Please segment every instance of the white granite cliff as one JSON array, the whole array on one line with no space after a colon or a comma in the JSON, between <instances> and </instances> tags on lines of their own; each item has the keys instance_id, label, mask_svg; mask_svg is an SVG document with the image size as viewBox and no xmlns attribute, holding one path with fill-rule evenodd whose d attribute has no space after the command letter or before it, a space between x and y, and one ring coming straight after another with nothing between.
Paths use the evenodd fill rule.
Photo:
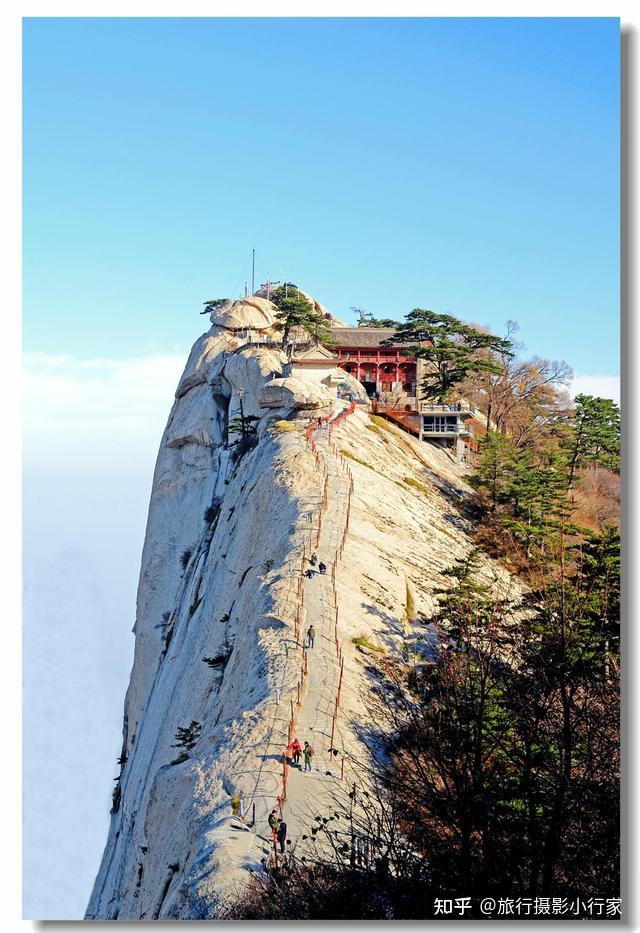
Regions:
<instances>
[{"instance_id":1,"label":"white granite cliff","mask_svg":"<svg viewBox=\"0 0 640 933\"><path fill-rule=\"evenodd\" d=\"M320 761L326 761L341 660L344 672L334 746L356 757L364 755L356 727L375 722L376 705L370 660L352 640L360 635L398 658L411 640L427 644L433 636L428 623L442 570L470 548L470 528L460 508L468 494L461 469L446 452L373 422L364 405L314 435L315 452L306 435L310 415L336 417L348 407L330 391L298 379L282 379L285 356L270 336L274 309L266 299L255 297L229 304L213 315L211 330L196 341L179 384L157 459L138 589L134 662L125 704L122 773L116 789L108 840L87 911L89 919L176 919L215 915L218 900L232 894L269 853L266 818L282 791L282 758L293 708L298 738L312 737ZM284 811L294 843L304 808L330 793L333 780L322 766L310 775L290 774ZM241 413L257 416L257 444L234 460L235 435L227 428ZM329 566L327 576L300 580L303 561L311 546ZM305 661L295 637L312 620L319 635ZM176 748L176 731L196 722L192 749ZM255 824L232 813L238 798ZM364 400L361 386L344 376L356 396Z\"/></svg>"}]
</instances>

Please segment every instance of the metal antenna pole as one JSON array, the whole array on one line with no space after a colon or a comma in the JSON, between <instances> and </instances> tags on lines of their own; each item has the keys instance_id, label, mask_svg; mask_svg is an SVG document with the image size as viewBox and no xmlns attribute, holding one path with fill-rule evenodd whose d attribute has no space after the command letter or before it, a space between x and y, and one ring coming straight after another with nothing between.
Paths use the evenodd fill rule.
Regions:
<instances>
[{"instance_id":1,"label":"metal antenna pole","mask_svg":"<svg viewBox=\"0 0 640 933\"><path fill-rule=\"evenodd\" d=\"M255 248L252 249L252 294L256 293L255 292Z\"/></svg>"},{"instance_id":2,"label":"metal antenna pole","mask_svg":"<svg viewBox=\"0 0 640 933\"><path fill-rule=\"evenodd\" d=\"M289 297L288 296L288 284L287 277L281 265L279 265L282 277L282 282L284 283L285 291L285 298Z\"/></svg>"}]
</instances>

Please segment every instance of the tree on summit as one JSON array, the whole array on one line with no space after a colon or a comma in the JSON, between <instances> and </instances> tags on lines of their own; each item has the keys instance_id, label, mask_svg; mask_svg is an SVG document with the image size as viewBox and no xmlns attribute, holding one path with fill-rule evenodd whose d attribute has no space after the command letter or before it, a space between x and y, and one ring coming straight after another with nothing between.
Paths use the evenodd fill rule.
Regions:
<instances>
[{"instance_id":1,"label":"tree on summit","mask_svg":"<svg viewBox=\"0 0 640 933\"><path fill-rule=\"evenodd\" d=\"M371 317L368 321L365 326L376 328L396 328L399 326L398 322L393 319L387 318L377 318Z\"/></svg>"},{"instance_id":2,"label":"tree on summit","mask_svg":"<svg viewBox=\"0 0 640 933\"><path fill-rule=\"evenodd\" d=\"M358 315L357 327L385 328L397 328L399 325L396 320L388 318L375 318L372 313L368 312L363 308L356 306L351 306L350 310L354 313Z\"/></svg>"},{"instance_id":3,"label":"tree on summit","mask_svg":"<svg viewBox=\"0 0 640 933\"><path fill-rule=\"evenodd\" d=\"M275 329L283 331L282 346L286 347L291 329L298 327L303 328L318 342L328 346L334 345L335 341L332 336L329 323L325 317L316 311L312 302L293 284L288 282L281 285L271 293L270 299L277 307Z\"/></svg>"},{"instance_id":4,"label":"tree on summit","mask_svg":"<svg viewBox=\"0 0 640 933\"><path fill-rule=\"evenodd\" d=\"M225 304L229 302L230 299L226 298L217 298L204 302L204 310L199 313L202 314L209 314L217 310Z\"/></svg>"},{"instance_id":5,"label":"tree on summit","mask_svg":"<svg viewBox=\"0 0 640 933\"><path fill-rule=\"evenodd\" d=\"M422 387L425 398L446 400L453 388L465 379L470 373L500 373L501 365L491 354L496 353L509 357L513 355L511 341L479 330L461 321L453 316L417 308L407 314L405 323L399 325L394 335L385 341L385 345L403 345L407 352L432 364L423 381Z\"/></svg>"}]
</instances>

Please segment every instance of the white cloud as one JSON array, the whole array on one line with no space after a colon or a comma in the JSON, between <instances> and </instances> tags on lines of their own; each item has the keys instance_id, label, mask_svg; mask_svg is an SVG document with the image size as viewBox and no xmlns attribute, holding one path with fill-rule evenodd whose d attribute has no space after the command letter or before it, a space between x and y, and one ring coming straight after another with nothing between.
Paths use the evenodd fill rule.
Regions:
<instances>
[{"instance_id":1,"label":"white cloud","mask_svg":"<svg viewBox=\"0 0 640 933\"><path fill-rule=\"evenodd\" d=\"M599 397L612 399L619 404L620 400L620 380L618 376L579 374L576 373L569 388L572 398L581 393Z\"/></svg>"},{"instance_id":2,"label":"white cloud","mask_svg":"<svg viewBox=\"0 0 640 933\"><path fill-rule=\"evenodd\" d=\"M161 434L167 419L178 381L187 357L186 352L150 354L126 359L99 358L80 360L71 356L36 353L25 354L23 364L23 428L26 465L46 465L50 460L60 465L86 465L90 462L109 468L153 461Z\"/></svg>"},{"instance_id":3,"label":"white cloud","mask_svg":"<svg viewBox=\"0 0 640 933\"><path fill-rule=\"evenodd\" d=\"M186 350L168 353L152 352L141 356L122 359L108 358L78 359L68 354L25 353L23 367L23 428L26 466L63 468L97 466L110 470L134 468L148 470L152 469L161 435L167 419L178 381L187 357ZM619 403L620 389L618 376L576 374L569 388L573 396L581 392L613 399Z\"/></svg>"}]
</instances>

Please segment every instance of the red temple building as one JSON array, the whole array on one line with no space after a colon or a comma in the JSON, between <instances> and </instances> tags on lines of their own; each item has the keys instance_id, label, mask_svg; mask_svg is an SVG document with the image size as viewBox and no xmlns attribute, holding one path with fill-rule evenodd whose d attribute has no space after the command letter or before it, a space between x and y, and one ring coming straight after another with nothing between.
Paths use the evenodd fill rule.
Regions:
<instances>
[{"instance_id":1,"label":"red temple building","mask_svg":"<svg viewBox=\"0 0 640 933\"><path fill-rule=\"evenodd\" d=\"M370 397L375 398L374 410L422 440L453 448L457 459L461 460L477 451L477 441L487 428L486 416L477 408L463 399L453 403L435 402L421 398L420 386L424 373L425 362L405 353L407 348L383 345L396 331L392 328L365 327L332 327L332 333L337 345L334 351L338 357L338 365L362 383Z\"/></svg>"},{"instance_id":2,"label":"red temple building","mask_svg":"<svg viewBox=\"0 0 640 933\"><path fill-rule=\"evenodd\" d=\"M338 356L338 365L352 375L363 384L369 396L379 396L386 394L403 395L415 400L417 381L417 361L415 357L406 355L402 347L389 347L382 345L395 331L391 328L379 328L378 327L332 327L332 334L337 344L335 351Z\"/></svg>"}]
</instances>

